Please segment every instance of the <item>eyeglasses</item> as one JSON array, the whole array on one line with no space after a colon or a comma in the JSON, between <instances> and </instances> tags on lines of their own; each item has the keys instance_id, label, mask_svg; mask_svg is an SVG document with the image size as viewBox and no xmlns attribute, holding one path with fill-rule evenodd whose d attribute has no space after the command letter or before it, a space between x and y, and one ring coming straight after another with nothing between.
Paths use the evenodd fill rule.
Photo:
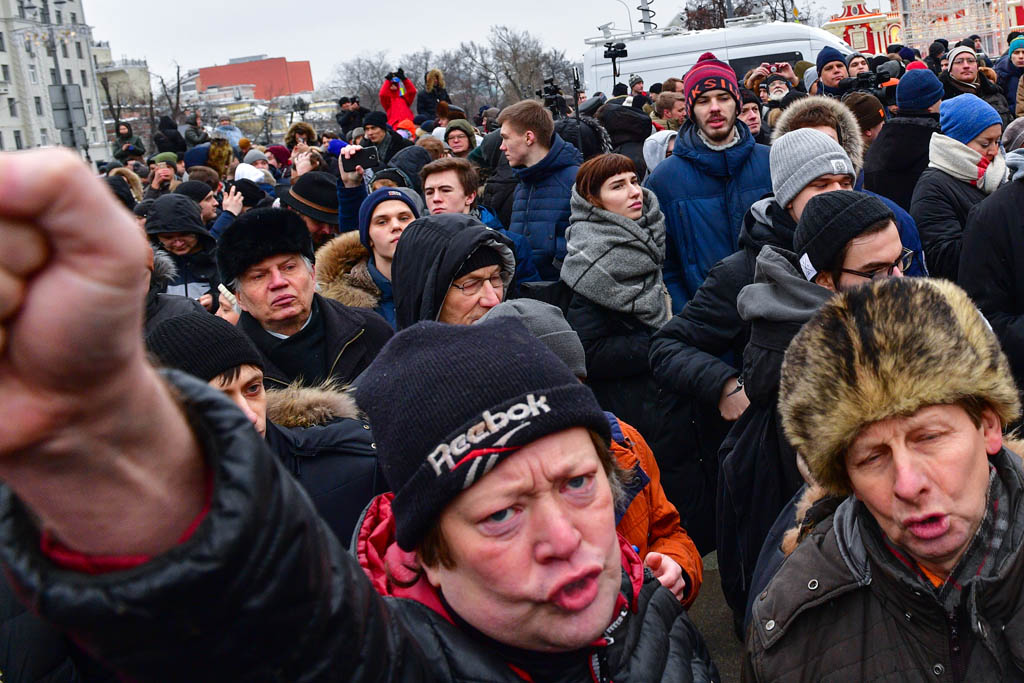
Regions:
<instances>
[{"instance_id":1,"label":"eyeglasses","mask_svg":"<svg viewBox=\"0 0 1024 683\"><path fill-rule=\"evenodd\" d=\"M502 272L485 279L470 279L460 285L453 282L451 286L458 289L466 296L472 296L480 292L484 282L489 282L492 288L497 292L502 292L507 285L508 276Z\"/></svg>"},{"instance_id":2,"label":"eyeglasses","mask_svg":"<svg viewBox=\"0 0 1024 683\"><path fill-rule=\"evenodd\" d=\"M468 141L468 137L463 134L453 134L448 135L448 142L455 141Z\"/></svg>"},{"instance_id":3,"label":"eyeglasses","mask_svg":"<svg viewBox=\"0 0 1024 683\"><path fill-rule=\"evenodd\" d=\"M872 272L865 272L840 268L841 272L859 276L865 278L875 280L891 277L895 269L899 268L902 273L906 273L913 263L914 252L904 247L901 256L893 263Z\"/></svg>"},{"instance_id":4,"label":"eyeglasses","mask_svg":"<svg viewBox=\"0 0 1024 683\"><path fill-rule=\"evenodd\" d=\"M959 58L953 61L953 65L973 65L977 64L977 59L969 57Z\"/></svg>"}]
</instances>

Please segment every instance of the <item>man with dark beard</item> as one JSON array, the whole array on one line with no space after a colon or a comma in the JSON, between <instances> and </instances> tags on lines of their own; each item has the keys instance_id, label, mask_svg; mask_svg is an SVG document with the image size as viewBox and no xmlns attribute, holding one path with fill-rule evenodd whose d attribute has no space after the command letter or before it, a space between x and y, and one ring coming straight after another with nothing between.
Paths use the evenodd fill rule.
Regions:
<instances>
[{"instance_id":1,"label":"man with dark beard","mask_svg":"<svg viewBox=\"0 0 1024 683\"><path fill-rule=\"evenodd\" d=\"M769 147L756 143L746 125L737 125L740 95L735 72L711 53L705 53L683 79L689 121L681 129L672 155L657 167L646 183L655 192L666 218L667 235L664 280L672 299L673 312L678 313L699 287L710 268L721 259L738 250L738 238L744 214L754 202L772 191L769 167Z\"/></svg>"}]
</instances>

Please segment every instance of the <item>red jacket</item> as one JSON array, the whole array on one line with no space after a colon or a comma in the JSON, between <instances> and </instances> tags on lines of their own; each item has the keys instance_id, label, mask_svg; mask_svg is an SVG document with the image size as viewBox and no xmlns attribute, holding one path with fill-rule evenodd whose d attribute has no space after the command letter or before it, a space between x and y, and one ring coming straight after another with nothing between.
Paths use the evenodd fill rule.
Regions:
<instances>
[{"instance_id":1,"label":"red jacket","mask_svg":"<svg viewBox=\"0 0 1024 683\"><path fill-rule=\"evenodd\" d=\"M380 103L386 112L389 125L394 129L404 119L413 120L414 115L410 107L416 99L417 91L412 81L407 78L402 83L405 90L404 95L400 95L400 90L394 93L390 89L393 82L389 80L385 80L379 92Z\"/></svg>"}]
</instances>

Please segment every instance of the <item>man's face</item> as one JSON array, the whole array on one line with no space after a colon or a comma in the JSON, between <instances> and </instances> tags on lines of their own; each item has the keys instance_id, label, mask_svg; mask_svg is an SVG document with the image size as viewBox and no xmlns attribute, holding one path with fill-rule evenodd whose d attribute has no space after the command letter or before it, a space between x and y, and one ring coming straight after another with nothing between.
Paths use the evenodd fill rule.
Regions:
<instances>
[{"instance_id":1,"label":"man's face","mask_svg":"<svg viewBox=\"0 0 1024 683\"><path fill-rule=\"evenodd\" d=\"M789 93L790 89L787 83L777 80L770 82L768 88L768 92L770 99L780 99Z\"/></svg>"},{"instance_id":2,"label":"man's face","mask_svg":"<svg viewBox=\"0 0 1024 683\"><path fill-rule=\"evenodd\" d=\"M684 81L680 80L676 82L675 87L675 92L682 94L684 93Z\"/></svg>"},{"instance_id":3,"label":"man's face","mask_svg":"<svg viewBox=\"0 0 1024 683\"><path fill-rule=\"evenodd\" d=\"M192 233L178 232L169 232L167 233L159 233L157 237L164 249L173 254L181 256L191 254L199 251L198 236Z\"/></svg>"},{"instance_id":4,"label":"man's face","mask_svg":"<svg viewBox=\"0 0 1024 683\"><path fill-rule=\"evenodd\" d=\"M1011 61L1013 65L1019 68L1024 66L1024 48L1019 48L1014 50L1010 57Z\"/></svg>"},{"instance_id":5,"label":"man's face","mask_svg":"<svg viewBox=\"0 0 1024 683\"><path fill-rule=\"evenodd\" d=\"M949 66L950 74L954 79L964 83L974 83L977 77L978 71L978 63L976 57L966 53L962 53L957 55Z\"/></svg>"},{"instance_id":6,"label":"man's face","mask_svg":"<svg viewBox=\"0 0 1024 683\"><path fill-rule=\"evenodd\" d=\"M842 174L827 174L814 179L798 193L787 208L794 220L798 222L808 202L816 195L837 190L853 190L853 179L850 175Z\"/></svg>"},{"instance_id":7,"label":"man's face","mask_svg":"<svg viewBox=\"0 0 1024 683\"><path fill-rule=\"evenodd\" d=\"M239 374L233 381L224 384L221 377L215 378L209 382L210 386L226 394L243 412L261 436L265 436L266 428L266 395L263 383L263 372L258 367L251 365L242 365Z\"/></svg>"},{"instance_id":8,"label":"man's face","mask_svg":"<svg viewBox=\"0 0 1024 683\"><path fill-rule=\"evenodd\" d=\"M739 117L748 127L752 135L756 136L760 131L761 123L760 110L757 103L748 102L743 105Z\"/></svg>"},{"instance_id":9,"label":"man's face","mask_svg":"<svg viewBox=\"0 0 1024 683\"><path fill-rule=\"evenodd\" d=\"M453 500L440 515L441 530L451 550L455 568L425 567L429 582L442 590L455 612L486 635L510 646L541 652L568 651L584 647L600 636L612 620L621 579L620 551L615 531L614 504L609 482L587 431L577 427L543 437L518 451Z\"/></svg>"},{"instance_id":10,"label":"man's face","mask_svg":"<svg viewBox=\"0 0 1024 683\"><path fill-rule=\"evenodd\" d=\"M463 156L468 153L470 148L469 139L466 133L460 130L453 130L448 134L447 141L454 156Z\"/></svg>"},{"instance_id":11,"label":"man's face","mask_svg":"<svg viewBox=\"0 0 1024 683\"><path fill-rule=\"evenodd\" d=\"M366 125L364 128L365 137L370 140L374 144L379 144L384 138L386 133L385 129L374 125Z\"/></svg>"},{"instance_id":12,"label":"man's face","mask_svg":"<svg viewBox=\"0 0 1024 683\"><path fill-rule=\"evenodd\" d=\"M320 221L300 213L299 214L306 226L309 232L315 248L318 248L335 236L337 232L337 226L326 222Z\"/></svg>"},{"instance_id":13,"label":"man's face","mask_svg":"<svg viewBox=\"0 0 1024 683\"><path fill-rule=\"evenodd\" d=\"M681 99L673 103L673 107L665 112L665 116L666 120L684 121L686 117L686 103L684 99Z\"/></svg>"},{"instance_id":14,"label":"man's face","mask_svg":"<svg viewBox=\"0 0 1024 683\"><path fill-rule=\"evenodd\" d=\"M447 293L438 317L439 322L451 324L466 325L473 324L504 299L505 290L500 266L494 265L475 270L455 280Z\"/></svg>"},{"instance_id":15,"label":"man's face","mask_svg":"<svg viewBox=\"0 0 1024 683\"><path fill-rule=\"evenodd\" d=\"M855 238L850 242L841 268L867 274L874 274L878 277L888 277L887 273L890 266L900 258L903 252L903 247L896 224L890 220L888 227L879 232ZM869 283L869 279L851 272L842 272L838 284L839 291L845 291ZM903 277L903 273L898 266L892 272L892 277ZM828 277L829 283L834 285Z\"/></svg>"},{"instance_id":16,"label":"man's face","mask_svg":"<svg viewBox=\"0 0 1024 683\"><path fill-rule=\"evenodd\" d=\"M874 423L863 429L846 452L845 463L854 494L865 505L889 540L905 550L924 567L941 576L947 576L966 549L984 517L989 477L988 455L996 454L1002 446L1001 423L991 408L982 413L981 426L975 426L967 412L958 405L934 405L922 408L908 417L891 418Z\"/></svg>"},{"instance_id":17,"label":"man's face","mask_svg":"<svg viewBox=\"0 0 1024 683\"><path fill-rule=\"evenodd\" d=\"M982 42L980 38L975 38L974 41L974 47L975 51L983 51L983 46Z\"/></svg>"},{"instance_id":18,"label":"man's face","mask_svg":"<svg viewBox=\"0 0 1024 683\"><path fill-rule=\"evenodd\" d=\"M502 142L500 148L506 157L511 167L520 167L525 166L528 157L529 147L528 138L533 134L529 131L521 133L517 131L507 122L502 124L500 135Z\"/></svg>"},{"instance_id":19,"label":"man's face","mask_svg":"<svg viewBox=\"0 0 1024 683\"><path fill-rule=\"evenodd\" d=\"M415 218L412 211L405 202L398 200L388 200L380 203L375 209L371 217L368 233L372 251L376 259L389 260L393 259L398 240L404 230Z\"/></svg>"},{"instance_id":20,"label":"man's face","mask_svg":"<svg viewBox=\"0 0 1024 683\"><path fill-rule=\"evenodd\" d=\"M119 126L118 131L121 136L127 136L128 134L128 129L126 125L123 124Z\"/></svg>"},{"instance_id":21,"label":"man's face","mask_svg":"<svg viewBox=\"0 0 1024 683\"><path fill-rule=\"evenodd\" d=\"M221 126L228 126L232 125L230 119L223 118L219 120L218 125Z\"/></svg>"},{"instance_id":22,"label":"man's face","mask_svg":"<svg viewBox=\"0 0 1024 683\"><path fill-rule=\"evenodd\" d=\"M280 254L266 259L249 268L239 279L237 296L240 307L254 317L264 328L272 331L289 330L301 326L309 318L315 287L314 271L305 264L299 254ZM284 335L290 332L282 331Z\"/></svg>"},{"instance_id":23,"label":"man's face","mask_svg":"<svg viewBox=\"0 0 1024 683\"><path fill-rule=\"evenodd\" d=\"M642 93L644 84L643 81L639 81L632 86L631 90L633 95L638 95Z\"/></svg>"},{"instance_id":24,"label":"man's face","mask_svg":"<svg viewBox=\"0 0 1024 683\"><path fill-rule=\"evenodd\" d=\"M199 203L201 214L201 220L206 223L216 218L218 206L216 196L211 190Z\"/></svg>"},{"instance_id":25,"label":"man's face","mask_svg":"<svg viewBox=\"0 0 1024 683\"><path fill-rule=\"evenodd\" d=\"M714 143L725 143L732 137L737 116L737 109L736 100L727 92L723 90L713 90L701 94L693 104L693 117L696 123L705 136Z\"/></svg>"},{"instance_id":26,"label":"man's face","mask_svg":"<svg viewBox=\"0 0 1024 683\"><path fill-rule=\"evenodd\" d=\"M424 193L430 214L455 213L468 213L476 197L475 193L467 195L462 186L457 173L453 170L430 174L424 181Z\"/></svg>"},{"instance_id":27,"label":"man's face","mask_svg":"<svg viewBox=\"0 0 1024 683\"><path fill-rule=\"evenodd\" d=\"M948 71L949 65L949 61L947 57L942 57L940 60L940 69L944 71Z\"/></svg>"},{"instance_id":28,"label":"man's face","mask_svg":"<svg viewBox=\"0 0 1024 683\"><path fill-rule=\"evenodd\" d=\"M855 57L850 63L848 67L849 76L855 76L861 73L867 72L869 69L866 59L862 57Z\"/></svg>"},{"instance_id":29,"label":"man's face","mask_svg":"<svg viewBox=\"0 0 1024 683\"><path fill-rule=\"evenodd\" d=\"M819 77L823 84L829 87L837 87L840 81L848 76L847 68L845 64L839 61L834 61L824 65L822 72Z\"/></svg>"},{"instance_id":30,"label":"man's face","mask_svg":"<svg viewBox=\"0 0 1024 683\"><path fill-rule=\"evenodd\" d=\"M269 170L270 164L268 160L255 160L251 165L260 170Z\"/></svg>"}]
</instances>

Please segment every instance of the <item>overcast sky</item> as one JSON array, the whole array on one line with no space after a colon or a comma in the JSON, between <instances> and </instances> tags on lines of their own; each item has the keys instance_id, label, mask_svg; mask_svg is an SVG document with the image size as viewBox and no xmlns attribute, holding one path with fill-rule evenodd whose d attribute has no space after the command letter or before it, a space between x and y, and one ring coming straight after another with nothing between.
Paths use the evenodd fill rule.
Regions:
<instances>
[{"instance_id":1,"label":"overcast sky","mask_svg":"<svg viewBox=\"0 0 1024 683\"><path fill-rule=\"evenodd\" d=\"M461 41L482 40L492 25L503 24L530 31L550 46L564 50L572 61L579 60L586 47L582 39L600 34L596 26L614 20L616 28L627 28L627 8L638 28L637 0L504 0L436 4L419 0L385 0L379 3L347 0L301 0L292 3L279 0L249 0L225 5L204 0L175 0L171 3L142 0L129 3L106 0L84 0L84 12L96 39L109 41L113 57L146 58L153 73L173 77L175 60L185 69L227 63L230 58L260 54L310 62L316 87L328 82L337 64L360 54L388 48L394 57L424 47L440 50L457 46ZM665 25L683 4L678 2L654 0L655 21ZM817 0L830 13L838 11L842 0ZM867 0L872 8L880 2Z\"/></svg>"}]
</instances>

